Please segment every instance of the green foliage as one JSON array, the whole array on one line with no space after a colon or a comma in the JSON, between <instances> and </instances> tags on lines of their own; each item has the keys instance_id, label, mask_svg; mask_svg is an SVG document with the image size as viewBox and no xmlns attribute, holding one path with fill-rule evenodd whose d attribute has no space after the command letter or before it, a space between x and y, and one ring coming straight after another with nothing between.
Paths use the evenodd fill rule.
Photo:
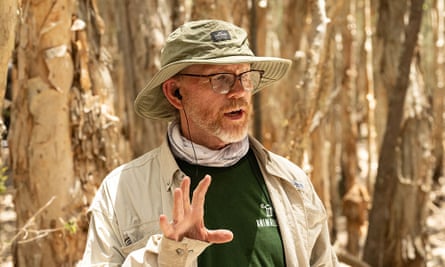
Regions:
<instances>
[{"instance_id":1,"label":"green foliage","mask_svg":"<svg viewBox=\"0 0 445 267\"><path fill-rule=\"evenodd\" d=\"M70 233L71 234L76 234L78 228L77 224L77 220L74 218L72 219L71 219L67 222L64 224L64 229Z\"/></svg>"}]
</instances>

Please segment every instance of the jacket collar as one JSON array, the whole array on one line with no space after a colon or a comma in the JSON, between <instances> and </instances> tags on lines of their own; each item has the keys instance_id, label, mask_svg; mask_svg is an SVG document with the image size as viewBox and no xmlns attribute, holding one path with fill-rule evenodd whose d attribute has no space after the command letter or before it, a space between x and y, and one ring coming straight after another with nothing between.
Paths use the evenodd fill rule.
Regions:
<instances>
[{"instance_id":1,"label":"jacket collar","mask_svg":"<svg viewBox=\"0 0 445 267\"><path fill-rule=\"evenodd\" d=\"M170 149L167 138L166 138L159 148L160 162L159 161L160 167L160 173L161 179L168 190L179 185L179 181L185 176L181 171Z\"/></svg>"},{"instance_id":2,"label":"jacket collar","mask_svg":"<svg viewBox=\"0 0 445 267\"><path fill-rule=\"evenodd\" d=\"M306 177L306 174L300 168L293 164L292 164L286 159L269 151L258 141L254 137L249 137L250 144L257 158L260 162L260 167L264 166L263 172L266 174L265 179L270 176L273 176L290 183L298 190L305 190L306 181L300 177ZM289 172L289 168L293 169ZM287 166L284 169L283 166Z\"/></svg>"},{"instance_id":3,"label":"jacket collar","mask_svg":"<svg viewBox=\"0 0 445 267\"><path fill-rule=\"evenodd\" d=\"M163 166L160 169L160 173L163 183L167 188L168 191L172 186L177 187L182 179L185 175L179 168L169 146L167 138L160 146L160 164ZM272 175L285 180L293 184L298 188L298 181L293 180L289 179L277 162L272 160L272 157L276 154L273 154L269 151L257 140L253 137L249 135L249 144L257 158L260 162L259 166L265 166L264 170L267 174Z\"/></svg>"}]
</instances>

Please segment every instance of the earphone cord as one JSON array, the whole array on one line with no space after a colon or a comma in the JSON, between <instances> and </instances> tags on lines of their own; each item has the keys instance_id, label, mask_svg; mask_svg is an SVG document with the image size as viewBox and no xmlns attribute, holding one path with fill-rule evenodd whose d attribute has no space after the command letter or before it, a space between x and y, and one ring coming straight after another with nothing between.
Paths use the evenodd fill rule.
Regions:
<instances>
[{"instance_id":1,"label":"earphone cord","mask_svg":"<svg viewBox=\"0 0 445 267\"><path fill-rule=\"evenodd\" d=\"M188 117L186 113L185 108L183 109L186 120L187 126L187 130L189 135L189 139L191 144L194 156L195 162L195 178L198 178L198 161L196 151L194 147L194 146L191 134L189 123Z\"/></svg>"}]
</instances>

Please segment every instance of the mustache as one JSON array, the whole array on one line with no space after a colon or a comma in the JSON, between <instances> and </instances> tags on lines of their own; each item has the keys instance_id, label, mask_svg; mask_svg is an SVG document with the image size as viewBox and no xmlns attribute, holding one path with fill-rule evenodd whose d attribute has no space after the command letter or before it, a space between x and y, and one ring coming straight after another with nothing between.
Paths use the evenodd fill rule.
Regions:
<instances>
[{"instance_id":1,"label":"mustache","mask_svg":"<svg viewBox=\"0 0 445 267\"><path fill-rule=\"evenodd\" d=\"M226 112L243 109L244 110L248 110L249 104L246 99L230 99L222 108L223 111Z\"/></svg>"}]
</instances>

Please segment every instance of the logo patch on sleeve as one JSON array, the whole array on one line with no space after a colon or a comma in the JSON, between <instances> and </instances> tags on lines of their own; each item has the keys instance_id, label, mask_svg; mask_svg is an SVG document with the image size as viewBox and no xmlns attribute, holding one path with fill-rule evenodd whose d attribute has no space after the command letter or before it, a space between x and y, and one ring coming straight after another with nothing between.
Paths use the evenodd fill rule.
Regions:
<instances>
[{"instance_id":1,"label":"logo patch on sleeve","mask_svg":"<svg viewBox=\"0 0 445 267\"><path fill-rule=\"evenodd\" d=\"M218 42L222 41L231 40L231 37L228 31L226 30L218 30L220 31L215 31L210 33L211 37L214 42Z\"/></svg>"}]
</instances>

